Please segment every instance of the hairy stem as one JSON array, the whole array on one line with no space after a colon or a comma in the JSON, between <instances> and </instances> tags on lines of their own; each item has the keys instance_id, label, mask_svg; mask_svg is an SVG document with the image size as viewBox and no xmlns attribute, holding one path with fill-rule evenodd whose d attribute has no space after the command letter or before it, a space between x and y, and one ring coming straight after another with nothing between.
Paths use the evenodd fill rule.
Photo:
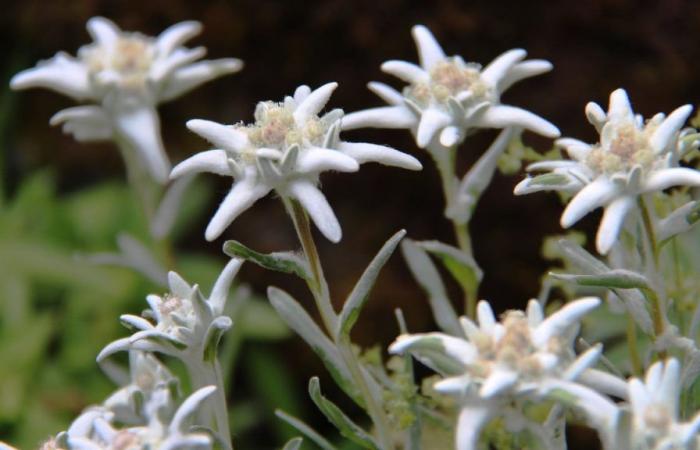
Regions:
<instances>
[{"instance_id":1,"label":"hairy stem","mask_svg":"<svg viewBox=\"0 0 700 450\"><path fill-rule=\"evenodd\" d=\"M630 315L627 319L627 329L626 331L631 365L633 374L636 376L643 376L643 366L638 348L638 340L635 320Z\"/></svg>"},{"instance_id":2,"label":"hairy stem","mask_svg":"<svg viewBox=\"0 0 700 450\"><path fill-rule=\"evenodd\" d=\"M649 210L643 197L639 197L638 203L642 218L642 222L645 232L645 236L648 242L648 247L651 252L651 273L657 278L660 271L659 260L660 249ZM653 279L654 288L644 290L643 293L650 305L654 331L654 340L664 334L665 327L663 314L662 303L656 290L658 284L656 279ZM659 352L659 358L665 358L665 352Z\"/></svg>"},{"instance_id":3,"label":"hairy stem","mask_svg":"<svg viewBox=\"0 0 700 450\"><path fill-rule=\"evenodd\" d=\"M371 392L361 366L353 350L351 343L347 337L337 337L336 329L338 318L333 308L327 283L324 276L320 260L311 231L308 217L305 211L297 201L285 198L284 201L291 216L306 259L310 267L313 279L308 284L328 334L332 337L342 359L349 371L364 400L367 412L374 424L377 437L382 449L387 450L392 448L390 429L386 415L380 402Z\"/></svg>"},{"instance_id":4,"label":"hairy stem","mask_svg":"<svg viewBox=\"0 0 700 450\"><path fill-rule=\"evenodd\" d=\"M195 360L193 359L185 361L189 373L193 392L203 387L212 385L216 386L216 390L212 396L211 404L213 411L206 412L204 417L201 418L205 424L212 424L214 429L222 440L225 450L233 450L228 414L228 408L226 398L224 383L222 378L221 369L218 359L210 362Z\"/></svg>"}]
</instances>

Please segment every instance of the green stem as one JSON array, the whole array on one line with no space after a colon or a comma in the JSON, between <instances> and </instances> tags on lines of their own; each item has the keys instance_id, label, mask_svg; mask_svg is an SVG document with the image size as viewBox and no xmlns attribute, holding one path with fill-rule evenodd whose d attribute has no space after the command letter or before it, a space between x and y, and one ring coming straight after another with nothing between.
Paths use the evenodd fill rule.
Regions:
<instances>
[{"instance_id":1,"label":"green stem","mask_svg":"<svg viewBox=\"0 0 700 450\"><path fill-rule=\"evenodd\" d=\"M451 206L458 187L459 181L455 176L456 147L444 148L430 149L430 153L436 164L441 181L446 211ZM472 244L468 229L469 223L460 223L453 219L449 219L452 224L455 237L459 249L468 255L472 255ZM460 284L463 292L463 297L464 309L468 317L474 319L476 312L477 295L478 285L471 291Z\"/></svg>"},{"instance_id":2,"label":"green stem","mask_svg":"<svg viewBox=\"0 0 700 450\"><path fill-rule=\"evenodd\" d=\"M639 197L638 202L642 218L642 221L649 247L652 253L651 264L651 273L656 277L659 273L660 249L649 210L643 197ZM661 300L656 290L656 280L653 280L654 288L644 290L643 293L650 304L651 313L654 331L654 341L664 333L665 327ZM659 352L659 356L662 360L666 356L665 352Z\"/></svg>"},{"instance_id":3,"label":"green stem","mask_svg":"<svg viewBox=\"0 0 700 450\"><path fill-rule=\"evenodd\" d=\"M206 423L214 422L213 428L217 433L225 446L225 450L233 450L228 415L228 408L227 404L224 384L218 359L214 359L214 362L199 361L195 362L189 361L185 361L189 373L193 392L203 387L212 385L216 386L216 390L212 396L213 410L206 413L201 419Z\"/></svg>"},{"instance_id":4,"label":"green stem","mask_svg":"<svg viewBox=\"0 0 700 450\"><path fill-rule=\"evenodd\" d=\"M123 139L116 138L116 142L124 160L127 172L127 178L147 220L147 224L150 225L154 218L157 206L157 202L161 189L159 185L152 179L139 160L136 152L131 145Z\"/></svg>"},{"instance_id":5,"label":"green stem","mask_svg":"<svg viewBox=\"0 0 700 450\"><path fill-rule=\"evenodd\" d=\"M387 450L391 449L392 445L389 422L380 402L371 392L359 361L358 361L348 337L338 337L336 331L338 318L332 306L328 286L324 276L320 260L311 231L308 217L305 211L297 201L284 197L284 203L291 216L306 259L311 269L313 280L309 280L308 285L328 333L333 339L341 357L346 365L365 402L367 412L374 424L378 440L382 449Z\"/></svg>"},{"instance_id":6,"label":"green stem","mask_svg":"<svg viewBox=\"0 0 700 450\"><path fill-rule=\"evenodd\" d=\"M638 340L635 321L630 314L627 320L627 338L632 371L635 376L643 376L643 367L638 348Z\"/></svg>"}]
</instances>

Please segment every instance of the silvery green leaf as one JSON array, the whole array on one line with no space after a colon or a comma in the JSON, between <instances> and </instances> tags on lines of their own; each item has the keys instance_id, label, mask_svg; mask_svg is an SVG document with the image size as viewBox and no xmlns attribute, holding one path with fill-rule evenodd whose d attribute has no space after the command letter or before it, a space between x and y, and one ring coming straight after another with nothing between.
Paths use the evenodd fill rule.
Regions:
<instances>
[{"instance_id":1,"label":"silvery green leaf","mask_svg":"<svg viewBox=\"0 0 700 450\"><path fill-rule=\"evenodd\" d=\"M310 272L307 265L302 259L292 252L276 252L268 254L259 253L234 240L229 240L224 243L223 250L226 255L233 257L239 257L258 265L269 270L295 274L301 278L306 280L310 279Z\"/></svg>"},{"instance_id":2,"label":"silvery green leaf","mask_svg":"<svg viewBox=\"0 0 700 450\"><path fill-rule=\"evenodd\" d=\"M380 450L374 439L364 430L356 424L339 408L333 403L322 395L320 388L320 383L318 377L312 377L309 382L309 393L311 398L318 408L326 417L340 432L344 436L364 448L372 450Z\"/></svg>"},{"instance_id":3,"label":"silvery green leaf","mask_svg":"<svg viewBox=\"0 0 700 450\"><path fill-rule=\"evenodd\" d=\"M511 126L502 130L501 132L488 149L467 173L461 181L454 201L447 211L447 216L461 224L467 223L470 219L477 203L484 191L490 183L497 166L498 160L507 147L513 135L514 130Z\"/></svg>"},{"instance_id":4,"label":"silvery green leaf","mask_svg":"<svg viewBox=\"0 0 700 450\"><path fill-rule=\"evenodd\" d=\"M557 242L570 263L585 272L593 274L600 274L608 272L610 270L608 266L585 250L578 244L572 240L568 239L562 239Z\"/></svg>"},{"instance_id":5,"label":"silvery green leaf","mask_svg":"<svg viewBox=\"0 0 700 450\"><path fill-rule=\"evenodd\" d=\"M348 297L341 311L336 332L336 336L343 334L348 336L364 305L368 299L371 291L382 268L394 252L397 246L406 233L404 229L394 235L387 241L367 267Z\"/></svg>"},{"instance_id":6,"label":"silvery green leaf","mask_svg":"<svg viewBox=\"0 0 700 450\"><path fill-rule=\"evenodd\" d=\"M300 437L296 437L291 439L286 443L282 449L283 450L299 450L300 447L303 441L304 440Z\"/></svg>"},{"instance_id":7,"label":"silvery green leaf","mask_svg":"<svg viewBox=\"0 0 700 450\"><path fill-rule=\"evenodd\" d=\"M405 239L401 245L401 249L404 257L414 277L428 296L433 315L439 327L447 333L456 336L463 336L464 334L454 309L450 302L444 285L436 268L425 251L418 246L415 242L409 239Z\"/></svg>"},{"instance_id":8,"label":"silvery green leaf","mask_svg":"<svg viewBox=\"0 0 700 450\"><path fill-rule=\"evenodd\" d=\"M678 208L665 218L659 222L657 230L658 238L659 242L665 243L669 239L678 234L683 233L691 229L700 219L700 204L696 201L691 201Z\"/></svg>"},{"instance_id":9,"label":"silvery green leaf","mask_svg":"<svg viewBox=\"0 0 700 450\"><path fill-rule=\"evenodd\" d=\"M352 398L359 404L363 404L361 398L349 372L335 346L296 300L284 291L274 287L268 287L268 297L272 305L284 322L304 340L321 359L338 385Z\"/></svg>"},{"instance_id":10,"label":"silvery green leaf","mask_svg":"<svg viewBox=\"0 0 700 450\"><path fill-rule=\"evenodd\" d=\"M284 155L280 164L280 171L283 173L291 173L296 165L297 159L299 155L300 147L296 144L292 144L286 151Z\"/></svg>"},{"instance_id":11,"label":"silvery green leaf","mask_svg":"<svg viewBox=\"0 0 700 450\"><path fill-rule=\"evenodd\" d=\"M483 277L483 272L472 256L457 248L438 241L421 241L416 244L436 256L440 258L445 267L460 285L464 288L466 292L475 292Z\"/></svg>"},{"instance_id":12,"label":"silvery green leaf","mask_svg":"<svg viewBox=\"0 0 700 450\"><path fill-rule=\"evenodd\" d=\"M308 425L299 419L290 415L279 409L275 411L276 416L294 428L307 437L322 449L325 450L337 450L337 448L321 435Z\"/></svg>"},{"instance_id":13,"label":"silvery green leaf","mask_svg":"<svg viewBox=\"0 0 700 450\"><path fill-rule=\"evenodd\" d=\"M203 360L207 362L214 362L217 356L217 349L222 336L232 325L232 320L227 316L219 316L213 320L206 331L204 339Z\"/></svg>"},{"instance_id":14,"label":"silvery green leaf","mask_svg":"<svg viewBox=\"0 0 700 450\"><path fill-rule=\"evenodd\" d=\"M565 281L574 283L580 286L588 286L603 287L617 289L649 289L649 283L646 277L638 273L622 269L615 269L603 274L587 275L563 274L549 273L553 277Z\"/></svg>"}]
</instances>

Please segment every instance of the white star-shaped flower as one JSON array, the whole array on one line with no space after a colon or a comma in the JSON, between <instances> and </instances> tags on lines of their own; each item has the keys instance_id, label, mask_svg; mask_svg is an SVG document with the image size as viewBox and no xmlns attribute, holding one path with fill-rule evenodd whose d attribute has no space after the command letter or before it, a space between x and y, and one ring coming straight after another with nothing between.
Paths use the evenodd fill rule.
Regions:
<instances>
[{"instance_id":1,"label":"white star-shaped flower","mask_svg":"<svg viewBox=\"0 0 700 450\"><path fill-rule=\"evenodd\" d=\"M208 172L235 178L233 186L208 225L205 234L207 240L214 240L244 211L273 190L281 196L298 200L322 233L333 242L339 242L342 234L338 220L323 194L317 187L320 173L326 171L355 172L363 162L376 162L418 171L423 167L415 158L389 147L366 143L353 143L341 141L339 135L343 112L337 108L320 117L319 115L338 83L328 83L313 91L307 86L298 87L293 96L287 96L282 103L261 102L256 107L254 124L225 125L205 120L189 120L187 127L214 144L218 148L199 153L180 163L172 170L172 178L195 172Z\"/></svg>"},{"instance_id":2,"label":"white star-shaped flower","mask_svg":"<svg viewBox=\"0 0 700 450\"><path fill-rule=\"evenodd\" d=\"M638 197L645 193L659 191L678 185L700 186L700 171L679 166L680 157L694 144L681 138L691 130L680 131L692 110L690 105L679 107L667 116L660 112L645 122L642 117L633 113L628 96L622 88L612 92L607 113L598 105L592 102L586 106L586 116L600 134L600 143L592 145L570 138L559 139L556 143L565 149L571 160L537 162L529 166L528 170L549 170L547 174L526 178L517 185L514 192L518 195L545 190L557 190L575 194L564 211L561 220L561 226L568 228L594 209L604 206L605 210L597 234L596 245L600 254L606 254L614 244L628 212L635 207Z\"/></svg>"},{"instance_id":3,"label":"white star-shaped flower","mask_svg":"<svg viewBox=\"0 0 700 450\"><path fill-rule=\"evenodd\" d=\"M679 407L681 384L680 365L676 359L670 359L665 362L661 361L655 363L649 368L643 381L636 378L629 380L628 385L631 418L629 422L620 422L622 429L612 433L617 442L613 448L624 450L691 450L700 448L700 413L688 422L681 422L679 415Z\"/></svg>"},{"instance_id":4,"label":"white star-shaped flower","mask_svg":"<svg viewBox=\"0 0 700 450\"><path fill-rule=\"evenodd\" d=\"M162 183L167 182L170 165L161 140L159 118L155 108L157 104L177 97L215 78L241 70L242 61L231 58L197 62L206 52L204 47L189 49L182 45L201 31L201 24L194 21L182 22L172 26L155 38L132 32L124 32L108 19L97 17L88 20L87 29L94 42L79 48L77 58L61 51L49 60L39 62L35 68L24 70L13 77L10 84L13 89L40 87L50 89L90 105L74 107L60 111L51 118L51 125L63 124L63 130L80 141L111 140L124 143L132 149L153 178Z\"/></svg>"},{"instance_id":5,"label":"white star-shaped flower","mask_svg":"<svg viewBox=\"0 0 700 450\"><path fill-rule=\"evenodd\" d=\"M116 340L105 347L98 356L98 361L102 361L108 356L119 351L130 350L138 350L175 355L185 360L193 359L197 361L205 358L205 351L213 344L217 344L221 335L232 326L231 320L224 312L225 304L231 284L243 261L234 257L225 267L215 283L209 298L204 298L197 285L191 286L175 272L168 273L169 293L163 296L150 295L146 298L151 309L144 311L144 317L128 314L121 316L121 321L129 327L137 330L132 336Z\"/></svg>"},{"instance_id":6,"label":"white star-shaped flower","mask_svg":"<svg viewBox=\"0 0 700 450\"><path fill-rule=\"evenodd\" d=\"M511 402L525 399L538 400L560 390L575 400L576 405L586 409L595 408L605 413L605 420L613 420L617 411L612 403L592 390L576 382L597 360L601 352L601 347L594 347L577 357L573 350L573 342L578 329L578 323L582 317L600 304L600 299L591 297L573 301L546 318L538 301L531 300L526 311L506 311L501 321L497 321L489 304L484 301L479 302L477 309L478 324L465 317L460 318L465 338L439 333L401 335L389 348L391 353L409 352L419 360L445 377L434 385L436 391L459 397L461 410L457 427L457 449L463 450L476 448L481 428Z\"/></svg>"},{"instance_id":7,"label":"white star-shaped flower","mask_svg":"<svg viewBox=\"0 0 700 450\"><path fill-rule=\"evenodd\" d=\"M420 25L413 27L412 33L418 49L420 66L409 62L394 60L385 62L381 67L383 71L397 77L408 84L401 93L384 83L372 82L368 87L390 105L348 114L343 123L344 130L362 127L399 128L411 129L415 136L417 145L423 149L436 139L442 146L451 147L460 143L475 128L502 128L513 126L524 128L548 137L559 137L559 130L548 121L528 111L517 107L501 104L500 98L504 91L520 80L549 71L552 67L549 62L542 60L525 60L526 50L516 49L504 53L483 69L479 64L466 62L459 56L448 57L429 30Z\"/></svg>"}]
</instances>

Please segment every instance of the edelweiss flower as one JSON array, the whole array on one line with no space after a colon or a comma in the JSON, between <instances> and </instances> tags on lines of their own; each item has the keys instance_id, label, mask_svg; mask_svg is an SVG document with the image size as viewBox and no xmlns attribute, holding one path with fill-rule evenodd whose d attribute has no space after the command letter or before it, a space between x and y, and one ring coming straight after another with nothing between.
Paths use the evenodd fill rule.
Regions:
<instances>
[{"instance_id":1,"label":"edelweiss flower","mask_svg":"<svg viewBox=\"0 0 700 450\"><path fill-rule=\"evenodd\" d=\"M192 172L209 172L234 178L233 186L207 227L205 234L207 240L215 240L237 216L273 190L283 197L297 199L320 230L330 241L337 242L341 239L341 229L337 219L325 197L317 187L320 172L331 170L355 172L363 162L375 162L420 171L421 165L415 158L388 147L373 144L342 142L339 137L342 110L336 109L318 117L338 83L328 83L313 91L307 85L297 88L293 97L287 96L282 103L262 102L257 105L254 124L225 125L203 120L191 120L186 124L189 128L215 145L217 149L201 152L182 162L173 169L171 179Z\"/></svg>"},{"instance_id":2,"label":"edelweiss flower","mask_svg":"<svg viewBox=\"0 0 700 450\"><path fill-rule=\"evenodd\" d=\"M461 409L457 432L457 448L461 450L475 448L482 427L510 402L525 399L539 399L561 390L575 399L577 406L600 409L607 413L607 418L614 416L616 411L613 404L586 387L574 382L595 363L601 352L601 347L594 347L576 358L572 347L580 318L600 304L599 298L583 298L568 304L546 319L538 301L531 300L526 311L507 311L500 322L496 321L492 310L487 302L481 301L477 307L478 325L464 316L460 319L466 339L441 333L431 333L400 336L388 349L393 353L411 352L417 359L446 377L434 385L435 391L458 396L461 402Z\"/></svg>"},{"instance_id":3,"label":"edelweiss flower","mask_svg":"<svg viewBox=\"0 0 700 450\"><path fill-rule=\"evenodd\" d=\"M63 124L64 131L73 134L78 141L109 140L121 141L132 148L153 177L161 183L167 182L170 165L161 141L159 120L155 107L159 103L175 98L214 78L240 70L242 62L232 58L197 62L206 52L202 46L190 50L181 45L199 33L202 27L198 22L190 21L173 25L155 38L136 33L122 31L108 19L97 17L88 20L87 29L94 42L79 49L77 58L61 52L49 60L41 62L34 68L23 71L13 77L10 84L13 89L40 87L51 89L80 101L86 101L94 105L69 108L59 112L51 118L51 125Z\"/></svg>"},{"instance_id":4,"label":"edelweiss flower","mask_svg":"<svg viewBox=\"0 0 700 450\"><path fill-rule=\"evenodd\" d=\"M611 93L607 115L598 104L590 102L586 107L586 116L600 134L600 143L591 145L569 138L561 139L556 143L565 148L571 160L549 161L534 163L527 170L548 170L552 173L524 179L517 185L514 192L518 195L545 190L558 190L575 194L561 217L561 225L567 229L589 212L603 206L605 210L597 235L596 244L600 254L606 254L614 244L628 212L633 209L639 196L645 193L663 190L677 185L700 186L700 171L679 166L679 159L691 144L680 139L689 131L680 132L692 109L690 105L679 107L667 117L660 112L644 123L642 117L633 113L627 94L622 88Z\"/></svg>"},{"instance_id":5,"label":"edelweiss flower","mask_svg":"<svg viewBox=\"0 0 700 450\"><path fill-rule=\"evenodd\" d=\"M631 414L630 422L626 423L621 422L621 426L629 428L616 431L612 436L618 440L611 448L627 450L692 450L700 448L700 414L696 415L690 422L679 422L680 372L680 365L676 359L670 359L664 363L660 361L652 365L648 370L644 381L635 378L628 381L628 386Z\"/></svg>"},{"instance_id":6,"label":"edelweiss flower","mask_svg":"<svg viewBox=\"0 0 700 450\"><path fill-rule=\"evenodd\" d=\"M361 127L404 128L411 129L415 135L417 146L426 148L437 137L442 146L451 147L460 143L473 128L502 128L510 126L521 127L549 137L559 137L559 131L555 126L535 114L519 108L501 104L500 99L503 92L516 82L551 70L551 64L543 60L525 60L526 50L516 49L504 53L483 69L479 64L466 62L459 56L448 57L426 27L418 25L413 28L412 33L418 49L420 66L407 62L394 60L385 62L381 67L383 71L395 76L408 83L401 93L383 83L371 82L368 87L391 106L370 109L348 114L343 122L343 129L352 129Z\"/></svg>"},{"instance_id":7,"label":"edelweiss flower","mask_svg":"<svg viewBox=\"0 0 700 450\"><path fill-rule=\"evenodd\" d=\"M223 313L224 308L230 286L243 261L234 258L226 266L217 280L208 299L204 298L197 285L191 286L176 273L171 271L168 275L169 293L163 296L150 295L146 298L151 308L143 313L146 318L129 314L121 316L121 321L126 325L139 331L127 338L119 339L106 346L98 356L98 362L116 352L126 350L140 350L182 356L185 360L190 357L203 359L205 350L212 342L217 343L220 337L231 325L231 319Z\"/></svg>"}]
</instances>

